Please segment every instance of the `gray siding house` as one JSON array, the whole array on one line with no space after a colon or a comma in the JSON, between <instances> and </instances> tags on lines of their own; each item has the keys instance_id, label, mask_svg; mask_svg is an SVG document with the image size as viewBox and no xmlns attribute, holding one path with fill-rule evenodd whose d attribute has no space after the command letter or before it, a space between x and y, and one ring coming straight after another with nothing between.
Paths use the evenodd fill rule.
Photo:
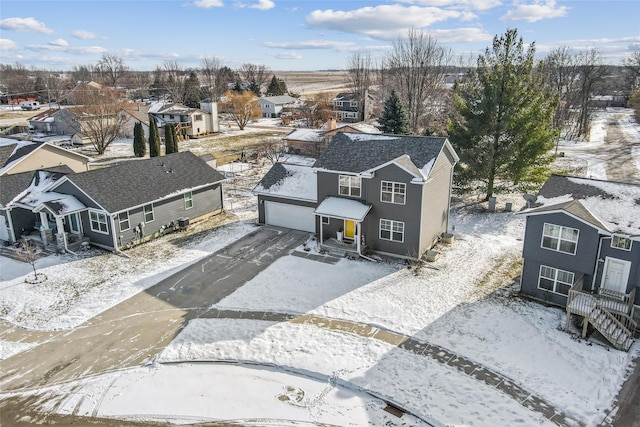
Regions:
<instances>
[{"instance_id":1,"label":"gray siding house","mask_svg":"<svg viewBox=\"0 0 640 427\"><path fill-rule=\"evenodd\" d=\"M296 176L277 166L269 172L254 191L258 196L261 223L288 226L314 232L322 244L328 248L337 245L341 250L362 254L365 249L385 254L409 258L420 258L447 230L453 167L459 159L447 138L352 133L338 133L309 170L315 172L315 179L311 178L309 172ZM279 189L293 187L293 182L305 182L309 188L315 186L315 198L308 197L303 199L282 193ZM275 202L284 207L270 216L263 206ZM304 227L298 226L303 216L308 217ZM309 194L297 188L294 194Z\"/></svg>"},{"instance_id":2,"label":"gray siding house","mask_svg":"<svg viewBox=\"0 0 640 427\"><path fill-rule=\"evenodd\" d=\"M260 107L262 111L263 117L273 118L280 117L285 107L290 104L296 103L297 99L288 95L283 95L281 96L262 97L259 100Z\"/></svg>"},{"instance_id":3,"label":"gray siding house","mask_svg":"<svg viewBox=\"0 0 640 427\"><path fill-rule=\"evenodd\" d=\"M572 314L585 318L583 334L590 323L617 347L626 351L631 344L636 323L633 319L640 305L640 215L640 185L556 175L552 175L540 190L535 206L522 212L527 219L523 251L524 261L521 278L521 292L536 299L567 308L567 327Z\"/></svg>"},{"instance_id":4,"label":"gray siding house","mask_svg":"<svg viewBox=\"0 0 640 427\"><path fill-rule=\"evenodd\" d=\"M22 227L19 236L41 241L45 245L55 244L59 249L72 250L84 241L109 250L119 250L141 242L187 223L221 212L223 208L222 191L221 186L224 176L212 168L203 160L190 152L184 152L138 161L130 161L120 164L77 174L46 171L36 171L29 187L3 206L8 213L8 220L14 224L27 224L27 228Z\"/></svg>"}]
</instances>

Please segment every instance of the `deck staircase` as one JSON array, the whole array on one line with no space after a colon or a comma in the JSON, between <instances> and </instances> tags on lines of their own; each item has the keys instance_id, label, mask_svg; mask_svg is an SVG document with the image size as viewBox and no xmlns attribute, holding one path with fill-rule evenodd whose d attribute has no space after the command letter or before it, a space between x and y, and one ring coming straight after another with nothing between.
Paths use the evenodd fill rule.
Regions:
<instances>
[{"instance_id":1,"label":"deck staircase","mask_svg":"<svg viewBox=\"0 0 640 427\"><path fill-rule=\"evenodd\" d=\"M628 352L634 341L637 328L637 323L632 319L631 315L635 298L635 287L630 294L626 294L604 289L596 294L583 290L583 281L581 277L569 291L566 309L567 315L565 329L569 327L571 315L575 314L583 317L582 338L586 337L588 324L592 325L597 331L617 349Z\"/></svg>"}]
</instances>

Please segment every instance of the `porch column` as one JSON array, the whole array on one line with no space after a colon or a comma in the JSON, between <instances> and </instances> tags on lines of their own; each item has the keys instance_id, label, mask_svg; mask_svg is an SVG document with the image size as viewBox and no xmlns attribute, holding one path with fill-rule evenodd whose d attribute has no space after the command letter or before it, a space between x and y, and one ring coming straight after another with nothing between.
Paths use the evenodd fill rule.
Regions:
<instances>
[{"instance_id":1,"label":"porch column","mask_svg":"<svg viewBox=\"0 0 640 427\"><path fill-rule=\"evenodd\" d=\"M360 222L356 222L356 230L355 235L357 246L356 245L358 254L361 254L361 239L360 235L361 231L361 224Z\"/></svg>"},{"instance_id":2,"label":"porch column","mask_svg":"<svg viewBox=\"0 0 640 427\"><path fill-rule=\"evenodd\" d=\"M41 225L40 230L40 234L43 245L45 246L53 242L53 235L52 231L49 227L47 216L45 212L39 211Z\"/></svg>"},{"instance_id":3,"label":"porch column","mask_svg":"<svg viewBox=\"0 0 640 427\"><path fill-rule=\"evenodd\" d=\"M320 216L320 233L319 240L321 246L322 244L324 239L323 238L323 225L322 216Z\"/></svg>"},{"instance_id":4,"label":"porch column","mask_svg":"<svg viewBox=\"0 0 640 427\"><path fill-rule=\"evenodd\" d=\"M64 229L64 225L62 219L62 217L58 216L56 216L56 226L57 230L56 239L56 243L59 249L67 249L67 237L66 233Z\"/></svg>"}]
</instances>

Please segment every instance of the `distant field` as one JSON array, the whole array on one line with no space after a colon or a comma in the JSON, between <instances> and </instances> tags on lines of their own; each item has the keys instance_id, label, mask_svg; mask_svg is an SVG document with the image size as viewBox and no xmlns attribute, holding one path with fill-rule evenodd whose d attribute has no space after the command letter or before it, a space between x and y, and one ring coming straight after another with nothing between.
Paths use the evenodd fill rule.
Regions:
<instances>
[{"instance_id":1,"label":"distant field","mask_svg":"<svg viewBox=\"0 0 640 427\"><path fill-rule=\"evenodd\" d=\"M273 71L276 76L284 80L289 90L302 95L309 96L321 93L337 93L348 89L347 82L347 71L341 71Z\"/></svg>"}]
</instances>

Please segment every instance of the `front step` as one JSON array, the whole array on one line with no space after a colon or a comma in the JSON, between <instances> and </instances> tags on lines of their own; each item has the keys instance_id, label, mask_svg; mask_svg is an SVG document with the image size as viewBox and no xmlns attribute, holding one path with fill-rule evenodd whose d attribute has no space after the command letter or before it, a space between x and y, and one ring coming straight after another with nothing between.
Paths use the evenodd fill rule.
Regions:
<instances>
[{"instance_id":1,"label":"front step","mask_svg":"<svg viewBox=\"0 0 640 427\"><path fill-rule=\"evenodd\" d=\"M632 332L627 330L612 320L611 315L605 310L596 307L592 311L587 320L602 334L604 338L608 340L614 347L620 350L628 351L633 343L633 337Z\"/></svg>"}]
</instances>

